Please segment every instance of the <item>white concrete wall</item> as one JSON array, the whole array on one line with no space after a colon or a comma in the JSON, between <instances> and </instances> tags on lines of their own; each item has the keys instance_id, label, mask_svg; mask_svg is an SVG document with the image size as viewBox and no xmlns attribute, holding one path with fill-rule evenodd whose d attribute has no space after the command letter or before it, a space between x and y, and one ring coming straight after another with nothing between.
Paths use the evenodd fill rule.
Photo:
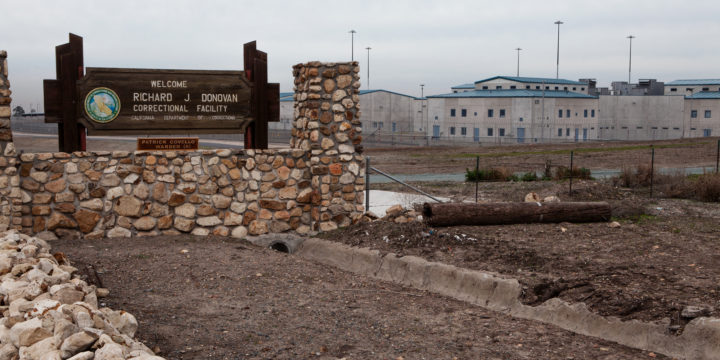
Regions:
<instances>
[{"instance_id":1,"label":"white concrete wall","mask_svg":"<svg viewBox=\"0 0 720 360\"><path fill-rule=\"evenodd\" d=\"M526 86L530 86L529 90L542 90L544 86L540 83L527 83L509 80L500 78L475 84L475 89L478 90L496 90L499 85L504 90L508 90L515 86L515 89L527 89ZM586 94L588 93L588 84L581 84L573 85L548 82L544 85L549 90L568 91ZM482 88L487 85L487 89Z\"/></svg>"},{"instance_id":2,"label":"white concrete wall","mask_svg":"<svg viewBox=\"0 0 720 360\"><path fill-rule=\"evenodd\" d=\"M720 99L686 99L685 104L684 120L685 136L686 137L720 136ZM697 116L693 118L693 111L696 111ZM706 111L709 111L709 117L705 117Z\"/></svg>"},{"instance_id":3,"label":"white concrete wall","mask_svg":"<svg viewBox=\"0 0 720 360\"><path fill-rule=\"evenodd\" d=\"M710 91L715 92L720 91L720 85L667 85L667 83L664 87L664 95L688 96L703 91ZM674 89L677 91L672 91Z\"/></svg>"},{"instance_id":4,"label":"white concrete wall","mask_svg":"<svg viewBox=\"0 0 720 360\"><path fill-rule=\"evenodd\" d=\"M683 138L683 126L685 99L679 96L599 96L600 110L600 138L611 140L657 140Z\"/></svg>"},{"instance_id":5,"label":"white concrete wall","mask_svg":"<svg viewBox=\"0 0 720 360\"><path fill-rule=\"evenodd\" d=\"M360 118L362 125L364 134L371 134L377 131L385 133L391 133L393 128L393 123L395 123L395 133L409 133L413 132L417 129L415 125L420 115L415 107L415 101L413 97L405 96L383 91L377 91L360 95L360 110L362 114Z\"/></svg>"}]
</instances>

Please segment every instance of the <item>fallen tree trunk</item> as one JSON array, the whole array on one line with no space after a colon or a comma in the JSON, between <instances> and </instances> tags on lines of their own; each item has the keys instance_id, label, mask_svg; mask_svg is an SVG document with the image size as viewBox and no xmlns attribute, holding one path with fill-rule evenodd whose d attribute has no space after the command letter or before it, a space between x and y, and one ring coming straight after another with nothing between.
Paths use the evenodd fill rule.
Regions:
<instances>
[{"instance_id":1,"label":"fallen tree trunk","mask_svg":"<svg viewBox=\"0 0 720 360\"><path fill-rule=\"evenodd\" d=\"M571 222L577 223L609 221L611 216L611 209L609 204L605 202L558 202L548 203L526 202L518 203L487 203L483 204L467 203L424 203L423 208L423 219L429 226L480 225L495 225L525 223L548 223Z\"/></svg>"}]
</instances>

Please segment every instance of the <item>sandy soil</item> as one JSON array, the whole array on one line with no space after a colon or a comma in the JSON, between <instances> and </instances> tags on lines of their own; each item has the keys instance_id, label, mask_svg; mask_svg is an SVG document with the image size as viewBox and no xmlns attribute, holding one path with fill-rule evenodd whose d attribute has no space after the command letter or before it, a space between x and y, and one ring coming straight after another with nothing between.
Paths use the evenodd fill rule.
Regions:
<instances>
[{"instance_id":1,"label":"sandy soil","mask_svg":"<svg viewBox=\"0 0 720 360\"><path fill-rule=\"evenodd\" d=\"M169 359L461 359L638 359L655 355L600 340L571 333L549 325L512 318L444 297L373 280L309 262L293 256L255 247L246 242L222 238L199 238L187 236L125 239L107 239L96 241L61 240L52 243L53 250L64 252L76 266L89 273L87 265L96 270L100 282L111 291L109 297L101 300L112 308L124 309L136 315L141 326L138 337Z\"/></svg>"},{"instance_id":2,"label":"sandy soil","mask_svg":"<svg viewBox=\"0 0 720 360\"><path fill-rule=\"evenodd\" d=\"M608 200L621 227L612 228L606 223L570 224L522 224L506 226L464 226L431 228L414 224L397 224L381 221L360 224L322 235L323 238L394 253L414 255L463 267L495 272L518 278L524 286L523 301L528 304L539 304L553 297L559 297L570 302L584 302L596 313L627 319L656 320L671 318L671 331L680 333L687 320L679 315L683 308L690 305L704 307L713 315L720 306L720 287L716 281L720 276L720 228L716 225L720 219L720 209L717 204L675 199L652 199L627 189L616 188L604 182L584 181L576 184L572 198L567 195L567 183L544 182L524 183L487 183L480 186L480 201L520 201L530 191L537 191L541 196L556 195L566 201ZM456 200L474 200L474 185L461 183L437 188L435 194L454 196Z\"/></svg>"}]
</instances>

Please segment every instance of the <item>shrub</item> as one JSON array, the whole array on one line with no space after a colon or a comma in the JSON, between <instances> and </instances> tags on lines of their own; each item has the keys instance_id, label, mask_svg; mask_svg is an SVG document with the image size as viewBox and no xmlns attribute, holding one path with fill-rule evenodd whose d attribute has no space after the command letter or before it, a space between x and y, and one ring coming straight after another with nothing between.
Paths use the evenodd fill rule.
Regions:
<instances>
[{"instance_id":1,"label":"shrub","mask_svg":"<svg viewBox=\"0 0 720 360\"><path fill-rule=\"evenodd\" d=\"M537 181L538 179L538 177L536 173L534 172L526 172L528 173L524 173L520 179L522 181L528 182L533 181Z\"/></svg>"},{"instance_id":2,"label":"shrub","mask_svg":"<svg viewBox=\"0 0 720 360\"><path fill-rule=\"evenodd\" d=\"M650 185L653 174L649 165L639 165L634 168L626 166L622 168L621 172L617 177L613 178L613 184L617 186L627 187L631 188ZM654 173L657 177L657 172Z\"/></svg>"},{"instance_id":3,"label":"shrub","mask_svg":"<svg viewBox=\"0 0 720 360\"><path fill-rule=\"evenodd\" d=\"M585 179L589 180L594 178L592 178L590 169L582 167L582 168L573 167L572 172L572 177L578 179ZM553 179L557 180L561 180L566 179L571 177L571 173L568 167L562 166L557 166Z\"/></svg>"},{"instance_id":4,"label":"shrub","mask_svg":"<svg viewBox=\"0 0 720 360\"><path fill-rule=\"evenodd\" d=\"M502 167L496 168L490 168L486 169L470 170L466 168L466 172L465 177L467 182L486 181L504 181L517 180L517 177L513 175L513 173L506 168Z\"/></svg>"}]
</instances>

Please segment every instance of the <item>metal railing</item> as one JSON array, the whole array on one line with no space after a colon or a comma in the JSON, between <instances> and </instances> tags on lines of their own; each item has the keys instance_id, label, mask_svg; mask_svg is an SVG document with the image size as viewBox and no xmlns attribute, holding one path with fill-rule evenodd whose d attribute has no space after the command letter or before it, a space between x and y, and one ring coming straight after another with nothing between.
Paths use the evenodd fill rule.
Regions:
<instances>
[{"instance_id":1,"label":"metal railing","mask_svg":"<svg viewBox=\"0 0 720 360\"><path fill-rule=\"evenodd\" d=\"M373 171L390 179L406 187L439 203L441 203L444 201L438 199L431 195L423 191L418 188L404 182L376 168L370 166L370 158L369 155L366 159L365 186L365 211L368 212L370 207L370 172Z\"/></svg>"}]
</instances>

